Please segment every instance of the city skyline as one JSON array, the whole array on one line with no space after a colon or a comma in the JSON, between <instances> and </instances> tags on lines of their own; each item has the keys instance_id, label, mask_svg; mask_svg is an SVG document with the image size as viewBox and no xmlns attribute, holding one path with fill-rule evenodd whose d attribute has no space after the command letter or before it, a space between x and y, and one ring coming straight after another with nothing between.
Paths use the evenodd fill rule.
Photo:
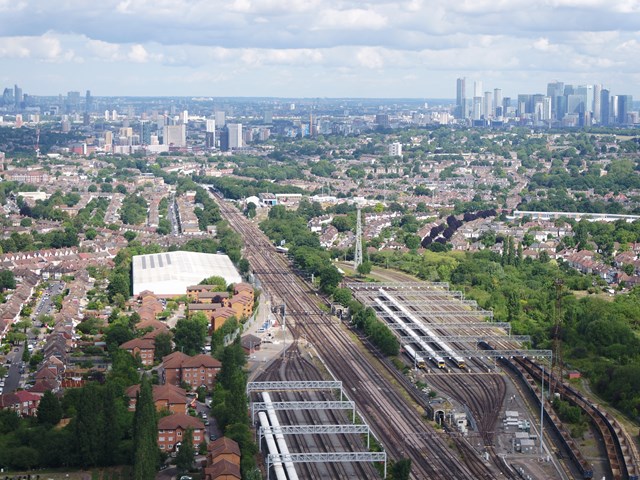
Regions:
<instances>
[{"instance_id":1,"label":"city skyline","mask_svg":"<svg viewBox=\"0 0 640 480\"><path fill-rule=\"evenodd\" d=\"M602 0L546 0L537 4L534 16L524 1L465 1L452 4L441 1L370 2L239 0L232 2L206 2L126 0L87 4L73 1L60 5L25 0L16 3L0 0L0 10L5 21L0 29L0 56L4 66L0 81L7 85L17 84L34 95L49 95L90 89L94 95L320 97L415 98L456 98L455 82L460 76L500 87L506 97L522 92L543 93L545 84L558 80L572 84L606 84L610 90L640 97L640 69L634 61L640 51L640 2L635 0L607 3Z\"/></svg>"}]
</instances>

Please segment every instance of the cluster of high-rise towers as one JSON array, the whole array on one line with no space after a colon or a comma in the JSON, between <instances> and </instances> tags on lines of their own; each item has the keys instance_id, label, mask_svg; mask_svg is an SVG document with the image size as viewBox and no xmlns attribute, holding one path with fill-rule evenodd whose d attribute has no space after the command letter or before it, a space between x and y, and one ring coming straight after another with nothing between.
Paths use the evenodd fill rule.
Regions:
<instances>
[{"instance_id":1,"label":"cluster of high-rise towers","mask_svg":"<svg viewBox=\"0 0 640 480\"><path fill-rule=\"evenodd\" d=\"M630 125L638 122L638 112L632 110L632 95L612 95L610 91L599 84L591 85L573 85L560 82L554 82L547 84L547 94L518 94L517 100L502 95L502 90L498 88L483 92L482 81L473 82L473 97L467 97L466 78L457 78L455 115L458 120L469 122L478 126L496 124L513 121L536 125L551 125L580 127L596 125Z\"/></svg>"}]
</instances>

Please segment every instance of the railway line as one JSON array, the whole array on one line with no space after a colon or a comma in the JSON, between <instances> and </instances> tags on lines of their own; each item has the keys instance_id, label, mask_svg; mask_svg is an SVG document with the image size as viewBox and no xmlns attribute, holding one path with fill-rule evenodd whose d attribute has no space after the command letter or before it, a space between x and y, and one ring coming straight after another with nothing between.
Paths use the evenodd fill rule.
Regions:
<instances>
[{"instance_id":1,"label":"railway line","mask_svg":"<svg viewBox=\"0 0 640 480\"><path fill-rule=\"evenodd\" d=\"M427 338L437 344L443 327L454 317L459 321L472 323L476 317L467 307L474 306L474 302L464 303L459 295L453 295L444 288L438 293L436 284L428 295L399 287L392 293L397 304L396 312L388 315L408 336L403 338L421 343L419 339ZM484 375L480 381L474 381L463 375L448 375L445 380L435 373L429 376L429 382L434 386L451 394L465 405L476 419L479 432L489 453L493 442L493 427L497 420L498 409L504 398L504 379L495 375ZM592 404L567 385L549 376L547 371L544 382L559 385L558 392L573 404L581 408L591 420L603 439L611 475L614 480L630 479L637 480L637 455L632 441L628 439L622 428L603 410ZM552 422L554 429L569 451L572 459L584 478L593 478L593 468L585 460L577 444L567 432L548 402L544 401L547 418ZM534 395L540 396L540 391L535 382L542 379L541 367L530 360L515 356L512 360L502 359L501 362L520 375ZM476 330L460 329L471 337L476 336L482 348L510 350L520 348L505 335L503 339L493 338L491 347ZM359 295L361 301L367 304L389 309L380 303L382 298L392 299L389 294L381 291L379 296L371 291L376 287L363 286L364 294ZM442 347L441 351L431 352L425 348L414 354L429 357L439 356L455 360L450 348ZM474 357L472 363L480 369L487 369L482 361ZM472 350L469 345L452 343L456 348ZM502 397L495 398L495 393L502 390ZM409 312L399 302L408 305Z\"/></svg>"},{"instance_id":2,"label":"railway line","mask_svg":"<svg viewBox=\"0 0 640 480\"><path fill-rule=\"evenodd\" d=\"M322 376L318 368L302 356L296 340L288 349L284 358L280 357L271 364L259 378L259 381L296 380L322 380ZM309 453L349 451L362 451L366 449L361 438L353 433L349 435L325 435L289 436L293 444L292 450ZM332 463L325 464L298 464L301 471L298 477L312 480L329 478L336 479L375 478L379 475L372 465L365 463L346 464ZM328 424L337 425L351 422L339 412L331 410L325 411L313 411L281 412L286 420L283 424L296 425L317 425ZM292 392L291 393L275 395L279 401L319 401L336 400L330 392Z\"/></svg>"},{"instance_id":3,"label":"railway line","mask_svg":"<svg viewBox=\"0 0 640 480\"><path fill-rule=\"evenodd\" d=\"M298 312L286 318L289 325L293 322L299 333L311 341L327 366L336 378L342 381L345 389L356 403L359 412L376 433L390 457L394 459L410 458L412 462L412 478L441 480L492 479L498 475L494 466L488 465L478 457L464 439L454 437L438 432L425 422L421 414L389 380L389 376L396 378L400 373L387 362L382 362L383 367L372 364L368 356L359 349L340 324L336 322L318 305L319 299L309 286L291 273L291 267L286 259L277 253L266 237L235 208L217 197L222 215L245 238L246 256L253 270L268 273L268 277L263 277L263 288L283 300L289 312Z\"/></svg>"}]
</instances>

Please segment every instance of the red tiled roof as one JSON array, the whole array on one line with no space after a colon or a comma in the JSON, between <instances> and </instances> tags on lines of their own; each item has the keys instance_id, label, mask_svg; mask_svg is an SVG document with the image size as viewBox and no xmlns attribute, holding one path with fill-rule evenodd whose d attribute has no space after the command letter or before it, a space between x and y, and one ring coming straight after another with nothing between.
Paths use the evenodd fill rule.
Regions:
<instances>
[{"instance_id":1,"label":"red tiled roof","mask_svg":"<svg viewBox=\"0 0 640 480\"><path fill-rule=\"evenodd\" d=\"M165 369L176 369L181 368L182 364L187 359L191 357L181 352L174 352L168 355L163 358L162 364Z\"/></svg>"},{"instance_id":2,"label":"red tiled roof","mask_svg":"<svg viewBox=\"0 0 640 480\"><path fill-rule=\"evenodd\" d=\"M241 479L240 470L239 466L232 463L227 460L222 460L209 467L207 467L204 472L205 472L205 478L208 479L215 480L222 476L232 476Z\"/></svg>"},{"instance_id":3,"label":"red tiled roof","mask_svg":"<svg viewBox=\"0 0 640 480\"><path fill-rule=\"evenodd\" d=\"M175 430L178 428L186 429L188 428L204 430L204 423L200 419L184 414L178 413L169 416L163 417L158 421L158 429L165 430Z\"/></svg>"},{"instance_id":4,"label":"red tiled roof","mask_svg":"<svg viewBox=\"0 0 640 480\"><path fill-rule=\"evenodd\" d=\"M137 338L124 343L119 348L127 350L136 348L143 349L147 350L155 348L153 339Z\"/></svg>"},{"instance_id":5,"label":"red tiled roof","mask_svg":"<svg viewBox=\"0 0 640 480\"><path fill-rule=\"evenodd\" d=\"M212 454L215 463L215 457L225 454L234 454L240 456L241 454L240 449L238 443L231 439L224 436L219 438L212 442L208 446L208 451Z\"/></svg>"},{"instance_id":6,"label":"red tiled roof","mask_svg":"<svg viewBox=\"0 0 640 480\"><path fill-rule=\"evenodd\" d=\"M209 355L204 354L200 354L193 357L189 357L182 363L182 367L192 368L202 366L208 368L221 368L221 362Z\"/></svg>"}]
</instances>

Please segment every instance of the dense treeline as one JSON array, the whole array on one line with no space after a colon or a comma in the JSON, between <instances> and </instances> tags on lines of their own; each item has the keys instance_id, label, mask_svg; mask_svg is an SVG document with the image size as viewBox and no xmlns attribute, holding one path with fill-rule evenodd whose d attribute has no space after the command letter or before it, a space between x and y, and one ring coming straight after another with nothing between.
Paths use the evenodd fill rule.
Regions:
<instances>
[{"instance_id":1,"label":"dense treeline","mask_svg":"<svg viewBox=\"0 0 640 480\"><path fill-rule=\"evenodd\" d=\"M41 153L46 154L55 146L66 147L70 142L79 140L84 137L76 132L65 133L52 131L51 129L43 126L40 129L40 134L38 142L36 140L36 129L28 126L23 125L21 128L5 127L0 127L0 150L12 157L32 157L34 163L37 162L35 147L37 142Z\"/></svg>"},{"instance_id":2,"label":"dense treeline","mask_svg":"<svg viewBox=\"0 0 640 480\"><path fill-rule=\"evenodd\" d=\"M352 317L353 324L367 335L373 344L377 346L383 354L389 356L394 355L398 355L399 351L399 343L397 338L385 324L377 318L375 311L370 307L365 308L358 302L354 300L349 305Z\"/></svg>"},{"instance_id":3,"label":"dense treeline","mask_svg":"<svg viewBox=\"0 0 640 480\"><path fill-rule=\"evenodd\" d=\"M147 216L148 202L140 195L132 194L126 196L123 201L120 211L121 220L124 224L131 225L140 225L146 222Z\"/></svg>"},{"instance_id":4,"label":"dense treeline","mask_svg":"<svg viewBox=\"0 0 640 480\"><path fill-rule=\"evenodd\" d=\"M0 466L20 470L39 468L76 467L87 468L103 466L130 464L134 463L133 414L128 411L124 393L126 387L138 381L135 359L122 350L114 356L113 370L108 377L89 382L85 387L67 390L61 400L52 395L47 395L42 399L36 418L20 418L13 412L6 410L0 411ZM63 416L72 420L65 426L60 428L55 426Z\"/></svg>"},{"instance_id":5,"label":"dense treeline","mask_svg":"<svg viewBox=\"0 0 640 480\"><path fill-rule=\"evenodd\" d=\"M248 399L246 393L247 373L245 369L246 357L238 336L234 342L220 351L219 359L222 364L221 370L218 374L211 407L211 411L224 435L238 442L241 452L241 470L243 479L261 478L256 470L255 457L258 449L254 441L254 436L251 430L250 419L248 415Z\"/></svg>"},{"instance_id":6,"label":"dense treeline","mask_svg":"<svg viewBox=\"0 0 640 480\"><path fill-rule=\"evenodd\" d=\"M331 293L339 283L341 279L341 275L331 261L330 254L321 248L318 236L307 228L308 218L300 213L300 210L296 212L287 210L284 206L277 205L270 209L268 219L259 224L261 228L274 243L279 245L283 242L287 245L297 267L301 269L308 274L319 278L319 283L322 290L327 293ZM302 211L306 211L304 206Z\"/></svg>"}]
</instances>

